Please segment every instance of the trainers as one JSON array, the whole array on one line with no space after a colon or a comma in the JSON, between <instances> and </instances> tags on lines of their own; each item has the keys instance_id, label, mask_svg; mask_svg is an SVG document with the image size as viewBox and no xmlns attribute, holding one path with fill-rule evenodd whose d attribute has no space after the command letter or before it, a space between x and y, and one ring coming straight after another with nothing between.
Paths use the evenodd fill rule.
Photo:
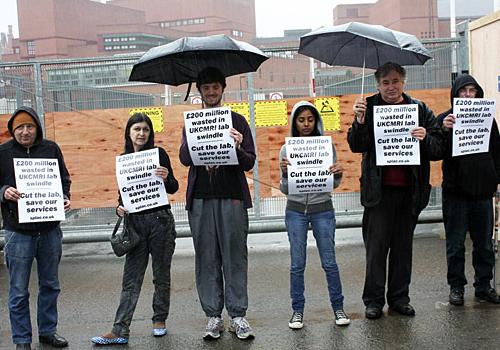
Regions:
<instances>
[{"instance_id":1,"label":"trainers","mask_svg":"<svg viewBox=\"0 0 500 350\"><path fill-rule=\"evenodd\" d=\"M334 310L335 320L336 325L343 326L349 325L350 323L350 319L349 319L347 314L345 313L343 309L337 309L339 310Z\"/></svg>"},{"instance_id":2,"label":"trainers","mask_svg":"<svg viewBox=\"0 0 500 350\"><path fill-rule=\"evenodd\" d=\"M460 306L464 304L464 290L460 288L456 287L452 287L450 290L449 299L450 304L458 306Z\"/></svg>"},{"instance_id":3,"label":"trainers","mask_svg":"<svg viewBox=\"0 0 500 350\"><path fill-rule=\"evenodd\" d=\"M152 333L154 337L161 337L166 335L167 333L165 322L154 322L153 325L153 331Z\"/></svg>"},{"instance_id":4,"label":"trainers","mask_svg":"<svg viewBox=\"0 0 500 350\"><path fill-rule=\"evenodd\" d=\"M236 334L236 336L240 339L250 339L254 338L254 334L253 331L248 322L244 317L233 317L230 321L230 326L229 331L230 331Z\"/></svg>"},{"instance_id":5,"label":"trainers","mask_svg":"<svg viewBox=\"0 0 500 350\"><path fill-rule=\"evenodd\" d=\"M302 329L303 327L303 313L297 312L293 312L293 314L288 324L290 329Z\"/></svg>"},{"instance_id":6,"label":"trainers","mask_svg":"<svg viewBox=\"0 0 500 350\"><path fill-rule=\"evenodd\" d=\"M110 332L101 336L91 338L92 343L99 345L108 345L123 344L127 344L128 342L128 338L120 337L119 337L114 334Z\"/></svg>"},{"instance_id":7,"label":"trainers","mask_svg":"<svg viewBox=\"0 0 500 350\"><path fill-rule=\"evenodd\" d=\"M210 317L207 324L205 332L203 338L207 340L220 338L220 334L224 329L224 323L222 318L220 317Z\"/></svg>"}]
</instances>

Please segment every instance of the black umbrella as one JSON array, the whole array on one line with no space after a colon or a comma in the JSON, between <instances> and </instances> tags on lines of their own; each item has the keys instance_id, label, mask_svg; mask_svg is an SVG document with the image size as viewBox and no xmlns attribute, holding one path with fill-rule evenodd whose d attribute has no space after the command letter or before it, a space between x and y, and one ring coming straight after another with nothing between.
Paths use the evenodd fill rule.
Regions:
<instances>
[{"instance_id":1,"label":"black umbrella","mask_svg":"<svg viewBox=\"0 0 500 350\"><path fill-rule=\"evenodd\" d=\"M164 45L152 48L145 53L132 68L129 81L138 81L158 83L176 86L187 83L195 82L199 72L208 67L214 67L220 70L226 77L243 73L256 71L262 62L269 59L264 53L255 47L245 42L235 40L226 35L215 35L203 37L184 37Z\"/></svg>"},{"instance_id":2,"label":"black umbrella","mask_svg":"<svg viewBox=\"0 0 500 350\"><path fill-rule=\"evenodd\" d=\"M351 22L336 26L322 27L305 35L300 38L300 46L298 52L302 54L316 59L330 65L337 65L357 67L363 67L362 94L364 86L364 67L376 69L383 64L390 61L403 65L422 65L431 57L428 51L414 35L392 30L380 25L372 25L355 22Z\"/></svg>"}]
</instances>

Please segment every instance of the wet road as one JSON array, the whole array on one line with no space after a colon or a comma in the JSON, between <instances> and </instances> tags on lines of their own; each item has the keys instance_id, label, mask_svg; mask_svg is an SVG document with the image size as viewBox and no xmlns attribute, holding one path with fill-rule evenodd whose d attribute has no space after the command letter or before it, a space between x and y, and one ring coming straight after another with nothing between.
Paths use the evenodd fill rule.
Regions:
<instances>
[{"instance_id":1,"label":"wet road","mask_svg":"<svg viewBox=\"0 0 500 350\"><path fill-rule=\"evenodd\" d=\"M341 273L345 299L345 309L351 319L351 325L342 328L335 325L329 305L325 280L316 249L310 246L306 274L306 296L305 327L298 331L289 330L287 324L291 314L289 296L289 260L288 245L285 233L250 235L249 240L249 302L248 319L257 334L253 341L239 341L233 334L225 332L218 341L207 342L201 339L206 322L198 301L194 279L194 262L190 238L178 239L172 267L171 314L167 322L169 334L162 338L152 338L150 326L152 287L150 269L147 274L131 328L129 346L112 346L113 349L354 349L500 349L500 306L481 303L474 298L472 285L466 286L465 307L455 307L448 304L448 289L445 278L445 245L439 234L443 232L438 225L421 226L414 244L413 280L410 290L411 302L417 313L413 318L388 313L386 308L380 320L365 320L361 296L364 273L364 252L359 230L337 230L337 258ZM119 297L123 259L114 257L107 243L95 244L65 245L60 271L62 291L59 301L59 333L69 340L71 349L93 349L89 339L110 330ZM0 349L12 349L6 305L7 287L6 266L0 265ZM467 251L467 278L472 281L470 246ZM34 349L43 349L35 338ZM36 303L32 293L32 310ZM36 285L36 277L30 284Z\"/></svg>"}]
</instances>

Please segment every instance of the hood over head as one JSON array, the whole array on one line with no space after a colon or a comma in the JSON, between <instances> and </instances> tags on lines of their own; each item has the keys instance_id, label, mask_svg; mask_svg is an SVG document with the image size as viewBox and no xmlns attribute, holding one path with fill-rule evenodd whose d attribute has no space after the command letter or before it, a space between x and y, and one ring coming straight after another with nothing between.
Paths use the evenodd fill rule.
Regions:
<instances>
[{"instance_id":1,"label":"hood over head","mask_svg":"<svg viewBox=\"0 0 500 350\"><path fill-rule=\"evenodd\" d=\"M18 117L24 119L28 117L26 114L31 116L37 129L37 134L35 139L35 143L37 143L43 139L43 132L39 118L39 117L35 110L29 107L25 106L21 106L14 112L8 122L8 129L12 137L14 137L14 129L21 125L15 122Z\"/></svg>"},{"instance_id":2,"label":"hood over head","mask_svg":"<svg viewBox=\"0 0 500 350\"><path fill-rule=\"evenodd\" d=\"M483 98L484 96L484 92L482 88L477 82L474 77L468 74L460 74L455 80L452 86L450 94L451 105L453 106L453 98L458 97L459 90L467 85L473 85L477 88L477 93L476 98Z\"/></svg>"},{"instance_id":3,"label":"hood over head","mask_svg":"<svg viewBox=\"0 0 500 350\"><path fill-rule=\"evenodd\" d=\"M324 136L324 128L322 119L320 114L316 108L313 104L307 101L298 101L293 107L291 112L290 123L290 127L291 131L290 133L292 137L299 137L298 132L296 128L295 121L299 113L305 108L310 109L315 117L316 122L315 125L315 129L311 136Z\"/></svg>"}]
</instances>

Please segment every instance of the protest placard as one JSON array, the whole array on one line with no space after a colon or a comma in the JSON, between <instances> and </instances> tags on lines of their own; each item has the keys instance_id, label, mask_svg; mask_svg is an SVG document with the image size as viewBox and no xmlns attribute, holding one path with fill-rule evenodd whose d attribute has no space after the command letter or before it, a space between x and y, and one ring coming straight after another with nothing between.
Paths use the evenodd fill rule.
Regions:
<instances>
[{"instance_id":1,"label":"protest placard","mask_svg":"<svg viewBox=\"0 0 500 350\"><path fill-rule=\"evenodd\" d=\"M116 176L123 205L130 213L137 212L169 204L163 180L160 176L155 175L155 170L159 165L159 152L157 148L153 149L121 155L116 157Z\"/></svg>"},{"instance_id":2,"label":"protest placard","mask_svg":"<svg viewBox=\"0 0 500 350\"><path fill-rule=\"evenodd\" d=\"M288 177L288 188L289 194L303 194L308 193L331 192L333 188L333 177L328 168L332 165L332 155L333 153L331 139L329 136L317 136L315 137L287 137L285 140L287 158L291 164L287 167Z\"/></svg>"},{"instance_id":3,"label":"protest placard","mask_svg":"<svg viewBox=\"0 0 500 350\"><path fill-rule=\"evenodd\" d=\"M184 120L188 147L194 165L198 166L203 165L225 165L238 164L234 140L230 135L230 129L233 127L232 122L231 111L229 107L220 107L218 108L213 108L184 112Z\"/></svg>"},{"instance_id":4,"label":"protest placard","mask_svg":"<svg viewBox=\"0 0 500 350\"><path fill-rule=\"evenodd\" d=\"M55 221L65 220L64 205L64 200L58 162L58 159L33 158L14 158L14 169L16 180L16 189L21 193L21 197L18 201L18 214L20 223L36 222Z\"/></svg>"},{"instance_id":5,"label":"protest placard","mask_svg":"<svg viewBox=\"0 0 500 350\"><path fill-rule=\"evenodd\" d=\"M488 152L489 148L489 143L493 120L495 115L496 105L495 100L491 99L486 99L476 98L472 99L468 98L454 98L453 109L453 113L455 117L455 123L453 127L452 146L452 156L458 156L477 153Z\"/></svg>"},{"instance_id":6,"label":"protest placard","mask_svg":"<svg viewBox=\"0 0 500 350\"><path fill-rule=\"evenodd\" d=\"M419 141L411 135L411 131L418 126L418 104L407 104L405 105L388 105L374 106L373 120L376 151L376 162L377 166L395 165L420 165L420 154Z\"/></svg>"}]
</instances>

